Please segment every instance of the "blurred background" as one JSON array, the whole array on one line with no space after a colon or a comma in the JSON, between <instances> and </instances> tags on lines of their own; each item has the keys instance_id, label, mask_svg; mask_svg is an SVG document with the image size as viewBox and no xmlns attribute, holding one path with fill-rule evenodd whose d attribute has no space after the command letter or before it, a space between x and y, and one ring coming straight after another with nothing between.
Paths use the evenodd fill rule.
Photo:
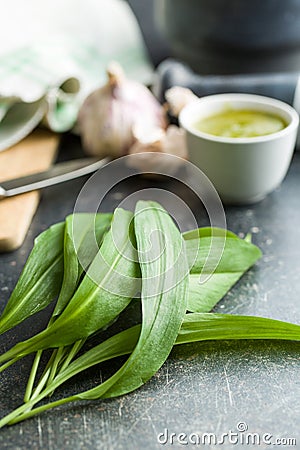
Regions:
<instances>
[{"instance_id":1,"label":"blurred background","mask_svg":"<svg viewBox=\"0 0 300 450\"><path fill-rule=\"evenodd\" d=\"M300 0L233 0L229 1L223 0L128 0L140 22L151 54L155 63L159 62L170 52L175 57L189 64L200 73L216 74L221 73L250 73L280 71L300 71Z\"/></svg>"}]
</instances>

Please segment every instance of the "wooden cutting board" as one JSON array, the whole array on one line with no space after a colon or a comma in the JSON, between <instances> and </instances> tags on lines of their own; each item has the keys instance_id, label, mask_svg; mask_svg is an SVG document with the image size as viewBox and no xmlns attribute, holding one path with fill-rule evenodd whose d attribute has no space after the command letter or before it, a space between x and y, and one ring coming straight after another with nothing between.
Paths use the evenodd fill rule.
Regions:
<instances>
[{"instance_id":1,"label":"wooden cutting board","mask_svg":"<svg viewBox=\"0 0 300 450\"><path fill-rule=\"evenodd\" d=\"M58 135L46 130L41 130L37 129L29 136L16 145L0 153L0 182L16 178L38 172L48 169L56 157L59 139ZM39 192L35 191L2 200L0 200L0 252L6 252L14 250L21 246L23 242L39 202Z\"/></svg>"}]
</instances>

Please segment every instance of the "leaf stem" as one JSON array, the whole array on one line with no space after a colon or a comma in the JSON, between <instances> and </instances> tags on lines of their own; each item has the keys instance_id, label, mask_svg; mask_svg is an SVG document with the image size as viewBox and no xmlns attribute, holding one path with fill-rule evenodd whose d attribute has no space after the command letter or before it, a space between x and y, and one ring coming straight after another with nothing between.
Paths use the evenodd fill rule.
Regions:
<instances>
[{"instance_id":1,"label":"leaf stem","mask_svg":"<svg viewBox=\"0 0 300 450\"><path fill-rule=\"evenodd\" d=\"M0 373L6 369L10 366L12 365L20 359L22 358L22 356L20 357L17 356L13 358L0 366Z\"/></svg>"},{"instance_id":2,"label":"leaf stem","mask_svg":"<svg viewBox=\"0 0 300 450\"><path fill-rule=\"evenodd\" d=\"M45 386L49 377L51 369L51 366L54 359L55 358L57 349L54 349L41 376L39 381L36 387L33 391L30 398L29 397L28 401L33 399L37 397Z\"/></svg>"},{"instance_id":3,"label":"leaf stem","mask_svg":"<svg viewBox=\"0 0 300 450\"><path fill-rule=\"evenodd\" d=\"M46 386L47 385L48 386L51 384L55 377L57 373L59 365L66 352L67 348L68 347L63 346L58 348L55 351L55 355L53 363L52 362L49 375Z\"/></svg>"},{"instance_id":4,"label":"leaf stem","mask_svg":"<svg viewBox=\"0 0 300 450\"><path fill-rule=\"evenodd\" d=\"M47 382L51 370L50 365L44 372L41 378L40 379L38 384L34 390L29 401L36 399L39 394L41 393Z\"/></svg>"},{"instance_id":5,"label":"leaf stem","mask_svg":"<svg viewBox=\"0 0 300 450\"><path fill-rule=\"evenodd\" d=\"M28 402L29 401L31 397L34 384L36 377L37 372L42 354L42 350L39 350L35 355L31 370L26 387L25 393L24 396L24 402Z\"/></svg>"},{"instance_id":6,"label":"leaf stem","mask_svg":"<svg viewBox=\"0 0 300 450\"><path fill-rule=\"evenodd\" d=\"M46 404L30 410L29 411L21 412L21 414L17 414L10 418L9 416L4 417L0 422L0 428L7 424L12 425L34 416L45 411L61 405L79 400L77 396L75 395L74 395L52 402ZM4 420L5 419L7 419L5 423ZM15 412L17 411L16 409ZM13 412L11 415L12 416Z\"/></svg>"},{"instance_id":7,"label":"leaf stem","mask_svg":"<svg viewBox=\"0 0 300 450\"><path fill-rule=\"evenodd\" d=\"M32 392L37 372L41 358L43 351L44 350L38 350L36 353L32 366L30 374L28 380L24 396L24 402L28 402L32 394ZM55 320L53 316L52 316L49 321L47 327L48 328L54 321ZM50 363L51 360L52 362L52 358L53 352L48 362L45 370L47 369Z\"/></svg>"},{"instance_id":8,"label":"leaf stem","mask_svg":"<svg viewBox=\"0 0 300 450\"><path fill-rule=\"evenodd\" d=\"M63 372L69 365L78 352L85 342L85 339L83 339L75 342L72 347L66 358L58 372L59 373Z\"/></svg>"}]
</instances>

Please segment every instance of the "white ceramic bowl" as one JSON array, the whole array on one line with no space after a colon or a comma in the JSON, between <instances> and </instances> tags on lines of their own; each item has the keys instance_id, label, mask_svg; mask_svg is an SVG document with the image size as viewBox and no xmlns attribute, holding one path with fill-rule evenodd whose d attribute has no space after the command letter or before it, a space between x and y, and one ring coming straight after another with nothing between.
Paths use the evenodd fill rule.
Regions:
<instances>
[{"instance_id":1,"label":"white ceramic bowl","mask_svg":"<svg viewBox=\"0 0 300 450\"><path fill-rule=\"evenodd\" d=\"M256 95L244 94L219 94L201 98L185 106L181 112L179 118L180 125L186 130L189 159L205 173L213 184L224 202L230 204L245 204L254 203L261 200L269 193L279 186L286 174L290 164L296 140L299 120L298 113L290 106L280 101L270 98ZM280 116L288 124L285 128L278 132L263 136L247 138L234 138L214 136L194 129L195 122L203 118L222 112L228 108L233 109L264 111Z\"/></svg>"}]
</instances>

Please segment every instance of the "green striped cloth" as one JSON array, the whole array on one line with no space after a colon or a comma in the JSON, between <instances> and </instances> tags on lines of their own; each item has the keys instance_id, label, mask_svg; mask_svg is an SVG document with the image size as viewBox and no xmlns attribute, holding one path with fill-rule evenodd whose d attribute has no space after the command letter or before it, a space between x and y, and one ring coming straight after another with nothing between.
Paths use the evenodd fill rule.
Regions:
<instances>
[{"instance_id":1,"label":"green striped cloth","mask_svg":"<svg viewBox=\"0 0 300 450\"><path fill-rule=\"evenodd\" d=\"M149 83L151 79L152 70L138 26L132 13L126 3L121 0L95 0L98 12L101 5L103 15L99 17L99 31L94 43L90 35L85 41L84 36L77 36L71 33L58 33L50 38L45 37L26 46L15 48L6 53L0 55L0 151L5 149L16 143L30 133L41 122L55 132L63 132L72 129L75 124L79 107L81 103L87 94L102 84L106 81L105 69L108 63L114 59L122 65L129 76L142 82ZM111 13L111 24L106 23ZM103 35L101 41L101 22L103 27ZM94 4L91 0L86 3Z\"/></svg>"}]
</instances>

